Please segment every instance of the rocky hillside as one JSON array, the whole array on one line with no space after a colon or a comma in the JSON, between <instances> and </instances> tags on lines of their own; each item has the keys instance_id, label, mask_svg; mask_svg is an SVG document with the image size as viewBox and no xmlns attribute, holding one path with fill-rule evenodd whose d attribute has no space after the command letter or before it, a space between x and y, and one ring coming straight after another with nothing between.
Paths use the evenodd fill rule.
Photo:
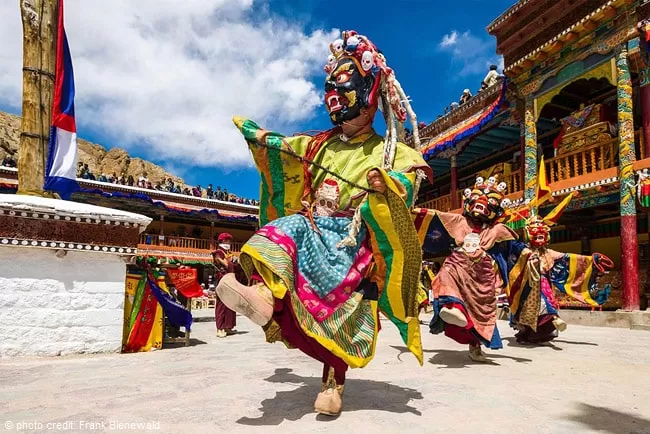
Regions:
<instances>
[{"instance_id":1,"label":"rocky hillside","mask_svg":"<svg viewBox=\"0 0 650 434\"><path fill-rule=\"evenodd\" d=\"M184 185L184 180L167 172L161 167L150 162L137 158L132 158L124 149L114 148L108 151L102 146L82 139L78 139L78 161L88 164L89 169L97 176L104 172L108 177L115 172L118 177L123 175L127 178L130 174L137 180L142 174L146 172L149 180L153 183L162 182L168 178L172 178L176 184ZM12 154L17 158L18 154L20 130L20 117L0 111L0 160L7 154Z\"/></svg>"}]
</instances>

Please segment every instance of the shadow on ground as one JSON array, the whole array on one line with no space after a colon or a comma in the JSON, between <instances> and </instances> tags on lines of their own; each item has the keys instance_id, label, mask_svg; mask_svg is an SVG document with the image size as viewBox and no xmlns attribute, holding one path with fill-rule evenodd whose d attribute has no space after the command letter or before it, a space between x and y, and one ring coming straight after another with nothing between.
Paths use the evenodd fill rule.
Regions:
<instances>
[{"instance_id":1,"label":"shadow on ground","mask_svg":"<svg viewBox=\"0 0 650 434\"><path fill-rule=\"evenodd\" d=\"M597 343L589 342L573 341L557 339L554 339L553 342L557 343L561 343L573 345L593 346L598 346L598 344Z\"/></svg>"},{"instance_id":2,"label":"shadow on ground","mask_svg":"<svg viewBox=\"0 0 650 434\"><path fill-rule=\"evenodd\" d=\"M631 413L622 412L605 407L595 406L584 403L579 403L577 407L577 413L567 417L568 420L578 423L595 431L616 434L628 433L629 434L650 434L650 420L641 417Z\"/></svg>"},{"instance_id":3,"label":"shadow on ground","mask_svg":"<svg viewBox=\"0 0 650 434\"><path fill-rule=\"evenodd\" d=\"M515 337L506 337L501 339L508 343L507 347L528 348L533 348L546 347L556 351L563 351L563 349L555 345L551 342L537 343L521 343L517 341Z\"/></svg>"},{"instance_id":4,"label":"shadow on ground","mask_svg":"<svg viewBox=\"0 0 650 434\"><path fill-rule=\"evenodd\" d=\"M304 377L294 374L290 368L278 368L274 374L264 380L272 383L298 385L298 388L290 391L277 392L275 397L262 401L261 406L262 416L256 418L242 417L236 423L254 426L277 426L285 420L296 421L308 414L314 413L313 404L317 394L321 389L321 379L317 377ZM420 411L409 405L410 400L423 399L422 393L414 389L406 388L385 382L371 380L353 379L348 379L345 384L345 391L343 403L343 412L350 412L364 410L376 410L394 413L411 413L420 416ZM330 421L335 418L319 416L317 420Z\"/></svg>"},{"instance_id":5,"label":"shadow on ground","mask_svg":"<svg viewBox=\"0 0 650 434\"><path fill-rule=\"evenodd\" d=\"M455 351L451 350L423 350L423 353L433 353L434 355L427 361L434 365L442 365L446 368L464 368L473 365L493 365L498 366L499 364L492 359L509 359L519 363L527 363L533 361L530 359L497 354L493 351L489 352L485 352L485 354L488 359L489 363L480 363L472 361L469 357L468 350L464 348L464 350ZM390 347L400 352L397 357L400 361L403 354L409 353L409 351L406 347L400 346L395 346L391 345Z\"/></svg>"},{"instance_id":6,"label":"shadow on ground","mask_svg":"<svg viewBox=\"0 0 650 434\"><path fill-rule=\"evenodd\" d=\"M163 347L165 349L169 349L184 348L185 344L184 340L181 341L179 337L179 341L174 341L170 342L166 341L164 342ZM190 347L200 345L206 344L208 343L204 341L199 339L191 338L190 336L189 345Z\"/></svg>"}]
</instances>

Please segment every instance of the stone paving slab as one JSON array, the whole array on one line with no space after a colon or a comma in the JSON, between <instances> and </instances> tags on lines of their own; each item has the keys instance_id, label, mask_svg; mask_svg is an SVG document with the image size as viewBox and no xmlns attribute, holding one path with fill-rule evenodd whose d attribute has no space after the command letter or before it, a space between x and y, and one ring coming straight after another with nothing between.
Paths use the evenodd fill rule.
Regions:
<instances>
[{"instance_id":1,"label":"stone paving slab","mask_svg":"<svg viewBox=\"0 0 650 434\"><path fill-rule=\"evenodd\" d=\"M423 433L436 432L471 433L574 433L590 432L650 434L650 331L573 326L551 345L543 347L523 347L516 344L506 323L500 322L505 349L489 352L493 363L483 366L470 362L465 348L442 336L429 335L423 325L425 356L423 368L405 349L394 326L383 320L376 357L367 368L349 371L344 400L344 414L334 419L314 415L313 402L320 387L321 365L295 350L288 350L281 344L265 344L261 330L244 318L238 317L239 334L223 339L216 339L212 322L195 323L192 346L138 354L114 354L52 358L1 359L0 364L0 432L51 432L276 433L352 433ZM150 427L118 425L149 422Z\"/></svg>"}]
</instances>

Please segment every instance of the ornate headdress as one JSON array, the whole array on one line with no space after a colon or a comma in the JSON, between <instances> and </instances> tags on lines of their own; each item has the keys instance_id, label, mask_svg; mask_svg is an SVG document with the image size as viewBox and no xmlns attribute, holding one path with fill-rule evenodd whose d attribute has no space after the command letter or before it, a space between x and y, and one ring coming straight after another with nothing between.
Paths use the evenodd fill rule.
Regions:
<instances>
[{"instance_id":1,"label":"ornate headdress","mask_svg":"<svg viewBox=\"0 0 650 434\"><path fill-rule=\"evenodd\" d=\"M353 31L343 31L341 37L330 44L330 53L325 70L328 74L325 100L334 124L343 123L342 116L333 114L336 111L353 106L364 107L378 107L382 110L387 126L384 153L384 168L391 168L397 147L398 131L402 131L403 123L410 117L414 147L420 149L417 118L403 89L395 77L394 71L388 67L384 56L368 38ZM356 87L347 92L342 87L350 78L350 69L354 69L354 78ZM347 59L351 60L356 68L351 68L350 63ZM357 70L360 76L356 75Z\"/></svg>"},{"instance_id":2,"label":"ornate headdress","mask_svg":"<svg viewBox=\"0 0 650 434\"><path fill-rule=\"evenodd\" d=\"M504 215L504 207L510 201L504 197L507 189L507 184L503 182L498 183L497 176L491 176L485 181L481 176L476 178L475 186L472 189L468 188L464 191L464 198L463 215L471 219L481 221L485 223L492 223Z\"/></svg>"},{"instance_id":3,"label":"ornate headdress","mask_svg":"<svg viewBox=\"0 0 650 434\"><path fill-rule=\"evenodd\" d=\"M544 160L542 156L538 173L536 195L532 202L528 205L530 210L530 215L525 221L525 236L530 245L537 248L542 247L550 243L550 239L551 227L555 225L575 194L570 194L551 211L546 216L542 217L538 214L538 208L546 202L552 199L552 192L547 182Z\"/></svg>"}]
</instances>

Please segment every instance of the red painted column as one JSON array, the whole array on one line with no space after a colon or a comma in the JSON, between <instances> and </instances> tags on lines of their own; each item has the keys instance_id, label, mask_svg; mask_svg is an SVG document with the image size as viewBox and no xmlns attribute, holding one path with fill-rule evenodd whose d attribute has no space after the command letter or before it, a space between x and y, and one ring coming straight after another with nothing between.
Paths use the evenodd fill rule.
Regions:
<instances>
[{"instance_id":1,"label":"red painted column","mask_svg":"<svg viewBox=\"0 0 650 434\"><path fill-rule=\"evenodd\" d=\"M645 158L650 158L650 86L647 80L644 84L642 81L641 94L642 121L643 127L643 153ZM643 75L647 76L647 72Z\"/></svg>"},{"instance_id":2,"label":"red painted column","mask_svg":"<svg viewBox=\"0 0 650 434\"><path fill-rule=\"evenodd\" d=\"M459 208L457 190L457 167L456 156L450 156L451 170L451 184L450 189L452 209L456 209Z\"/></svg>"},{"instance_id":3,"label":"red painted column","mask_svg":"<svg viewBox=\"0 0 650 434\"><path fill-rule=\"evenodd\" d=\"M639 278L638 277L638 260L637 223L637 216L636 215L621 216L621 267L623 274L623 293L622 308L626 311L640 310Z\"/></svg>"},{"instance_id":4,"label":"red painted column","mask_svg":"<svg viewBox=\"0 0 650 434\"><path fill-rule=\"evenodd\" d=\"M214 235L214 228L215 224L214 222L210 222L210 232L209 236L210 240L210 250L212 251L216 250Z\"/></svg>"},{"instance_id":5,"label":"red painted column","mask_svg":"<svg viewBox=\"0 0 650 434\"><path fill-rule=\"evenodd\" d=\"M640 310L640 302L638 268L638 250L636 200L633 186L635 181L633 166L635 159L635 151L632 100L632 85L627 56L627 49L623 48L617 56L617 93L619 133L618 131L619 159L620 205L621 225L621 247L622 287L623 293L622 308L626 311Z\"/></svg>"}]
</instances>

